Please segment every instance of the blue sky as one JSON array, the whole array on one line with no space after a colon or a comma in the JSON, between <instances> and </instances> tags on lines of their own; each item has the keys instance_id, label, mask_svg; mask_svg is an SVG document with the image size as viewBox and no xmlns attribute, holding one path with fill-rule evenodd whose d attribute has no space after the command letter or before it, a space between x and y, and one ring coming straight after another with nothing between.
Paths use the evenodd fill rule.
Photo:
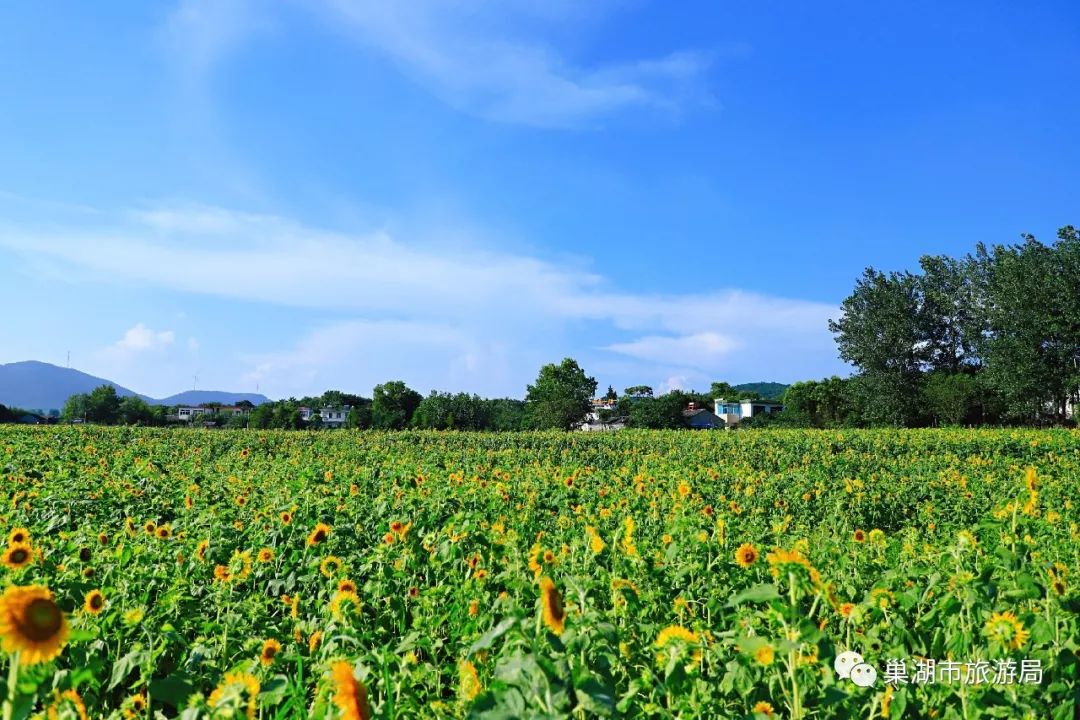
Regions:
<instances>
[{"instance_id":1,"label":"blue sky","mask_svg":"<svg viewBox=\"0 0 1080 720\"><path fill-rule=\"evenodd\" d=\"M368 394L375 383L401 378L414 387L521 396L541 364L572 355L605 386L706 387L710 381L794 380L846 372L825 325L864 267L913 269L922 253L965 254L977 242L1008 243L1027 231L1049 240L1058 226L1080 222L1075 168L1080 164L1080 7L1071 2L766 3L525 0L386 3L362 0L188 0L170 3L15 3L0 9L0 284L9 298L0 328L0 362L35 359L72 365L157 397L197 385L285 397L336 388Z\"/></svg>"}]
</instances>

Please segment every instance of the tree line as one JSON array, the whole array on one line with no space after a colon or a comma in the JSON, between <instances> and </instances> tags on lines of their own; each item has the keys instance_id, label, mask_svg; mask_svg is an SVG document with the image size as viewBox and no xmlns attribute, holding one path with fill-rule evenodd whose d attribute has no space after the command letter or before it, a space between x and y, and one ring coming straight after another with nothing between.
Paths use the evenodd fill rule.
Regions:
<instances>
[{"instance_id":1,"label":"tree line","mask_svg":"<svg viewBox=\"0 0 1080 720\"><path fill-rule=\"evenodd\" d=\"M575 429L591 414L598 381L588 375L573 358L565 358L561 363L542 366L535 382L527 386L524 400L511 398L483 398L475 394L433 391L425 397L401 380L376 385L370 398L333 389L320 395L267 402L256 406L244 400L245 413L217 412L220 406L208 403L196 421L219 427L269 429L319 429L324 425L318 411L327 407L346 413L342 427L360 429L402 430L407 428L482 431L514 431L538 429ZM683 412L692 401L710 410L715 397L759 399L757 392L741 392L725 382L712 383L709 393L675 390L657 396L651 387L643 385L627 387L621 397L610 385L605 396L612 407L599 410L599 420L619 421L630 427L660 429L685 427ZM136 396L119 397L113 386L103 385L88 393L71 395L60 414L63 421L115 425L162 426L176 422L175 409L150 405ZM301 408L313 410L306 420Z\"/></svg>"},{"instance_id":2,"label":"tree line","mask_svg":"<svg viewBox=\"0 0 1080 720\"><path fill-rule=\"evenodd\" d=\"M900 426L1010 424L1065 424L1073 422L1070 411L1080 400L1080 231L1069 225L1058 230L1056 242L1046 244L1027 234L1017 244L987 246L979 243L966 257L923 256L917 272L883 272L868 267L842 305L842 317L829 323L841 357L858 370L852 377L796 383L785 392L785 410L773 420L780 424L826 426Z\"/></svg>"}]
</instances>

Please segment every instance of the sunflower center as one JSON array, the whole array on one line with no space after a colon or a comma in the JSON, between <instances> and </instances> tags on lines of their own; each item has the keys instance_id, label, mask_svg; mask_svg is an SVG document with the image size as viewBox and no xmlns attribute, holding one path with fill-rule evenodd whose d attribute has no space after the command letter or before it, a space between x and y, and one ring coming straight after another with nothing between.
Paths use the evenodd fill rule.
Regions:
<instances>
[{"instance_id":1,"label":"sunflower center","mask_svg":"<svg viewBox=\"0 0 1080 720\"><path fill-rule=\"evenodd\" d=\"M552 617L560 621L564 616L564 608L562 599L557 591L551 590L548 593L548 601Z\"/></svg>"},{"instance_id":2,"label":"sunflower center","mask_svg":"<svg viewBox=\"0 0 1080 720\"><path fill-rule=\"evenodd\" d=\"M52 638L61 628L63 619L60 610L52 600L41 598L36 598L26 607L23 618L24 624L22 628L25 635L36 641L43 641Z\"/></svg>"},{"instance_id":3,"label":"sunflower center","mask_svg":"<svg viewBox=\"0 0 1080 720\"><path fill-rule=\"evenodd\" d=\"M92 595L90 599L90 604L92 608L96 610L102 608L104 603L103 596L99 595Z\"/></svg>"},{"instance_id":4,"label":"sunflower center","mask_svg":"<svg viewBox=\"0 0 1080 720\"><path fill-rule=\"evenodd\" d=\"M11 562L18 564L24 563L28 558L28 554L26 550L21 548L17 548L11 552L10 557Z\"/></svg>"}]
</instances>

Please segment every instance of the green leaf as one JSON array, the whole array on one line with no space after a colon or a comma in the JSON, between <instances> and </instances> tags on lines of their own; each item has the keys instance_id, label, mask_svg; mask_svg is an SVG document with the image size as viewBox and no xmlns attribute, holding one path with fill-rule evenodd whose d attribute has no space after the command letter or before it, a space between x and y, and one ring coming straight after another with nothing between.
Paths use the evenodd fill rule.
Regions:
<instances>
[{"instance_id":1,"label":"green leaf","mask_svg":"<svg viewBox=\"0 0 1080 720\"><path fill-rule=\"evenodd\" d=\"M775 584L767 583L758 584L732 597L727 603L727 607L732 607L743 602L765 602L777 599L780 597L779 589Z\"/></svg>"},{"instance_id":2,"label":"green leaf","mask_svg":"<svg viewBox=\"0 0 1080 720\"><path fill-rule=\"evenodd\" d=\"M490 649L496 641L500 638L514 626L518 622L518 618L513 616L504 619L495 626L483 634L469 649L467 653L468 658L480 651Z\"/></svg>"}]
</instances>

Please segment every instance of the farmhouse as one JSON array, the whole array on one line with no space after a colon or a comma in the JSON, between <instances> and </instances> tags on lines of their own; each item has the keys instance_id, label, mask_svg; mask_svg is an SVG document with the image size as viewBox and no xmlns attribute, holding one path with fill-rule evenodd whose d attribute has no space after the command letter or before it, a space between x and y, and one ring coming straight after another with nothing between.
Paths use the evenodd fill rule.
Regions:
<instances>
[{"instance_id":1,"label":"farmhouse","mask_svg":"<svg viewBox=\"0 0 1080 720\"><path fill-rule=\"evenodd\" d=\"M689 428L694 429L723 429L727 426L725 420L707 409L698 407L695 402L690 402L687 409L683 411L683 415L684 421Z\"/></svg>"},{"instance_id":2,"label":"farmhouse","mask_svg":"<svg viewBox=\"0 0 1080 720\"><path fill-rule=\"evenodd\" d=\"M731 427L739 424L741 420L759 415L777 412L783 409L782 403L763 400L752 400L746 399L735 402L720 398L714 400L715 409L714 414L725 422L726 427Z\"/></svg>"},{"instance_id":3,"label":"farmhouse","mask_svg":"<svg viewBox=\"0 0 1080 720\"><path fill-rule=\"evenodd\" d=\"M339 407L325 407L316 411L312 408L308 407L299 407L301 418L304 422L310 422L313 417L318 416L323 426L336 428L341 427L346 423L349 414L351 410L351 406L346 405Z\"/></svg>"},{"instance_id":4,"label":"farmhouse","mask_svg":"<svg viewBox=\"0 0 1080 720\"><path fill-rule=\"evenodd\" d=\"M238 406L217 406L203 407L181 406L177 408L176 417L179 421L186 422L190 422L198 417L206 415L212 415L237 416L244 415L247 411L244 407Z\"/></svg>"}]
</instances>

